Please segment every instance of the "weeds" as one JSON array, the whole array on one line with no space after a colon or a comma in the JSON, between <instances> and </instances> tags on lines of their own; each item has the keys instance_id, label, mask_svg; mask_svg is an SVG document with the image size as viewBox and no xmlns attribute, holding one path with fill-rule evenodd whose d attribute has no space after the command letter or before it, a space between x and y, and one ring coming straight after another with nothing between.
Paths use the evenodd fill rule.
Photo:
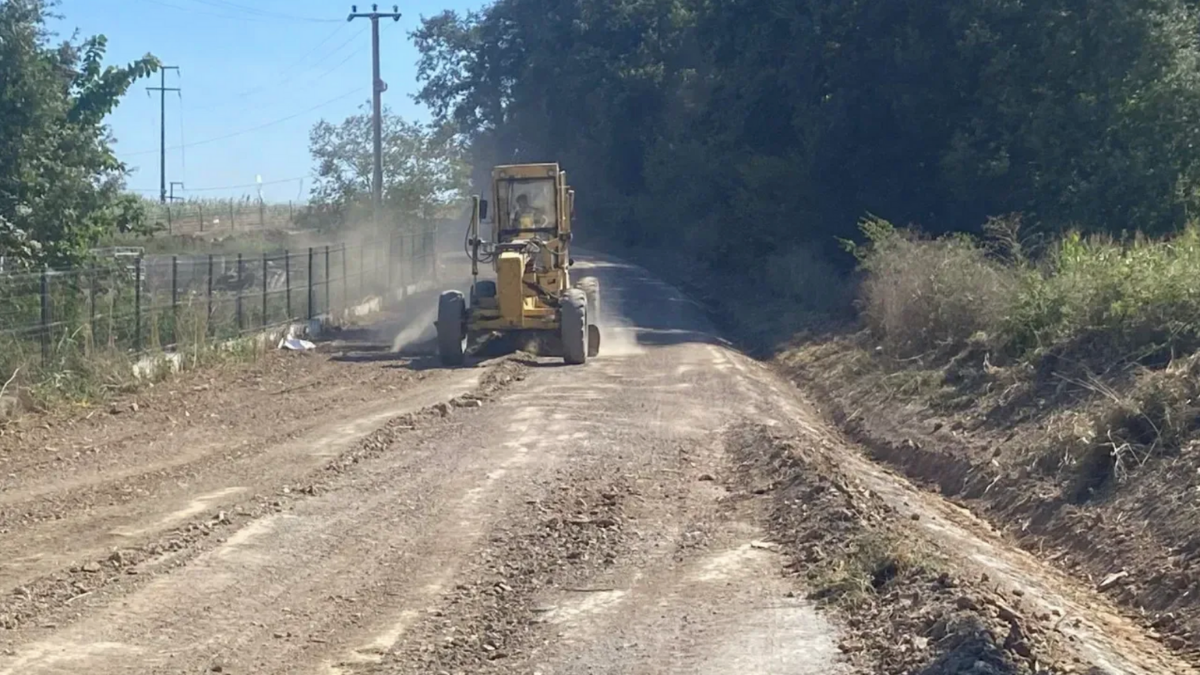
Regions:
<instances>
[{"instance_id":1,"label":"weeds","mask_svg":"<svg viewBox=\"0 0 1200 675\"><path fill-rule=\"evenodd\" d=\"M1168 239L1085 237L1073 234L1048 243L1022 239L1018 221L992 221L983 240L957 236L934 239L870 218L861 224L868 244L848 247L859 259L865 277L859 298L868 332L891 359L894 392L907 397L931 397L930 368L943 372L961 404L993 388L1026 390L1041 409L1047 408L1046 397L1084 394L1084 412L1071 417L1061 435L1046 434L1047 451L1033 464L1040 471L1068 475L1063 496L1076 504L1095 499L1152 458L1177 454L1200 432L1200 226L1193 226Z\"/></svg>"},{"instance_id":2,"label":"weeds","mask_svg":"<svg viewBox=\"0 0 1200 675\"><path fill-rule=\"evenodd\" d=\"M1038 260L1029 259L1015 226L994 221L988 230L993 238L979 241L961 235L932 240L912 231L896 229L884 221L870 218L861 225L869 244L851 247L866 274L860 300L866 325L889 352L900 357L955 354L981 338L997 353L1029 362L1047 360L1071 362L1101 370L1126 362L1157 368L1200 350L1200 228L1190 227L1172 239L1154 240L1138 237L1125 241L1072 234L1049 246Z\"/></svg>"},{"instance_id":3,"label":"weeds","mask_svg":"<svg viewBox=\"0 0 1200 675\"><path fill-rule=\"evenodd\" d=\"M849 607L861 606L877 595L884 593L894 580L910 578L932 571L936 564L931 553L920 543L895 535L877 532L862 533L847 545L843 555L835 556L813 570L810 576L813 586L813 599Z\"/></svg>"}]
</instances>

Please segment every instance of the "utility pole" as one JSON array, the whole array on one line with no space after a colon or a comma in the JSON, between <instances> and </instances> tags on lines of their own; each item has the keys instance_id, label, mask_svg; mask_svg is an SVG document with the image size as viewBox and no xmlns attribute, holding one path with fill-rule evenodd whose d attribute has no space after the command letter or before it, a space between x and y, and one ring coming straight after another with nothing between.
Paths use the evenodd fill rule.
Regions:
<instances>
[{"instance_id":1,"label":"utility pole","mask_svg":"<svg viewBox=\"0 0 1200 675\"><path fill-rule=\"evenodd\" d=\"M387 88L380 75L379 30L379 19L388 17L398 22L402 15L398 12L398 6L393 5L393 12L378 12L378 5L373 4L371 13L358 13L357 6L353 6L347 21L352 21L357 18L369 18L372 23L373 95L373 125L374 167L372 191L374 218L377 225L381 222L383 173L382 168L382 118L381 95Z\"/></svg>"},{"instance_id":2,"label":"utility pole","mask_svg":"<svg viewBox=\"0 0 1200 675\"><path fill-rule=\"evenodd\" d=\"M158 91L160 95L160 201L165 204L168 200L168 194L166 172L165 123L165 93L169 91L180 92L181 88L166 88L165 76L167 70L174 70L178 72L179 68L175 66L160 66L161 87L148 87L146 91Z\"/></svg>"}]
</instances>

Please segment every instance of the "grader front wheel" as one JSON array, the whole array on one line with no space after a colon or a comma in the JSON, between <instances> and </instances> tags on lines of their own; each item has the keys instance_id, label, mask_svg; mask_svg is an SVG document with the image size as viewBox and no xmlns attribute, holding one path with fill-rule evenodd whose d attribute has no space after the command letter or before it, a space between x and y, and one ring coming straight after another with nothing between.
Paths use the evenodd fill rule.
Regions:
<instances>
[{"instance_id":1,"label":"grader front wheel","mask_svg":"<svg viewBox=\"0 0 1200 675\"><path fill-rule=\"evenodd\" d=\"M464 296L460 291L447 291L442 293L439 299L436 329L439 355L443 365L450 366L462 365L465 359L465 353L466 333L464 323L466 304Z\"/></svg>"},{"instance_id":2,"label":"grader front wheel","mask_svg":"<svg viewBox=\"0 0 1200 675\"><path fill-rule=\"evenodd\" d=\"M587 302L586 294L582 290L572 289L566 292L560 305L561 319L560 323L561 331L561 338L564 360L568 364L576 365L586 363L588 355Z\"/></svg>"},{"instance_id":3,"label":"grader front wheel","mask_svg":"<svg viewBox=\"0 0 1200 675\"><path fill-rule=\"evenodd\" d=\"M599 326L601 313L600 288L598 279L594 277L583 277L575 286L584 292L586 297L587 311L587 350L589 358L595 357L599 354L601 336Z\"/></svg>"}]
</instances>

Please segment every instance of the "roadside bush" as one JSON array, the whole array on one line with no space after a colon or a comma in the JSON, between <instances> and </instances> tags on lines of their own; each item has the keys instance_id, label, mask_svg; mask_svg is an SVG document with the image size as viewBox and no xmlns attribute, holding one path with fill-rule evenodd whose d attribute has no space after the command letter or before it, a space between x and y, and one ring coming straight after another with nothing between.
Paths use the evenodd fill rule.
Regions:
<instances>
[{"instance_id":1,"label":"roadside bush","mask_svg":"<svg viewBox=\"0 0 1200 675\"><path fill-rule=\"evenodd\" d=\"M1100 372L1130 363L1158 369L1200 350L1200 228L1190 227L1170 239L1149 239L1139 236L1127 241L1071 234L1051 244L1039 260L1031 262L1020 256L999 257L992 247L959 235L931 239L876 219L861 224L868 244L849 247L858 257L865 277L859 295L864 322L889 353L901 357L929 354L952 355L985 337L989 348L1027 362L1043 362L1047 357Z\"/></svg>"},{"instance_id":2,"label":"roadside bush","mask_svg":"<svg viewBox=\"0 0 1200 675\"><path fill-rule=\"evenodd\" d=\"M1052 354L1095 365L1137 363L1157 368L1200 349L1200 231L1191 226L1170 240L1150 240L1140 237L1125 243L1102 237L1086 238L1070 234L1053 248L1039 271L1025 275L1004 329L1008 351L1032 357Z\"/></svg>"},{"instance_id":3,"label":"roadside bush","mask_svg":"<svg viewBox=\"0 0 1200 675\"><path fill-rule=\"evenodd\" d=\"M935 352L952 353L964 348L978 333L990 334L1004 324L1018 281L1016 270L993 259L970 238L959 235L930 240L911 230L898 230L883 220L867 219L860 227L870 242L865 246L851 246L851 251L858 257L865 276L861 289L861 310L867 325L890 353L905 357Z\"/></svg>"}]
</instances>

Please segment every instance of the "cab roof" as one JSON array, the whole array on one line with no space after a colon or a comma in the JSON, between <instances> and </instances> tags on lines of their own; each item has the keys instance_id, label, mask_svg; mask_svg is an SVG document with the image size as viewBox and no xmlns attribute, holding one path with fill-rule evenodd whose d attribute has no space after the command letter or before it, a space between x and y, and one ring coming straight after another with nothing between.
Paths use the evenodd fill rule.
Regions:
<instances>
[{"instance_id":1,"label":"cab roof","mask_svg":"<svg viewBox=\"0 0 1200 675\"><path fill-rule=\"evenodd\" d=\"M527 164L498 165L493 168L493 179L526 178L554 178L560 171L559 165L555 163L533 163Z\"/></svg>"}]
</instances>

